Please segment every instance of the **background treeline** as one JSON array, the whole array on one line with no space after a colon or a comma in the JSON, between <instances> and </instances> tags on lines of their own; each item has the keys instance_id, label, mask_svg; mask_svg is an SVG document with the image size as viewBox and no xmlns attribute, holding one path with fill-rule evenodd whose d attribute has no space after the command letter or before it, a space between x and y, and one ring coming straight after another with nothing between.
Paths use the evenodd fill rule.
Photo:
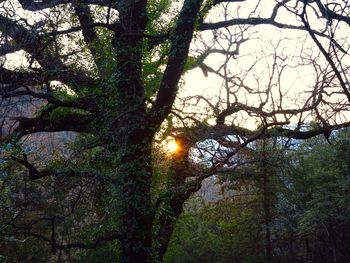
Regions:
<instances>
[{"instance_id":1,"label":"background treeline","mask_svg":"<svg viewBox=\"0 0 350 263\"><path fill-rule=\"evenodd\" d=\"M204 206L196 205L199 200L192 200L189 205L190 209L180 218L166 257L166 262L232 262L236 263L271 262L313 262L317 263L340 262L350 262L350 141L349 132L342 131L334 135L331 140L331 146L322 136L303 142L295 142L284 148L280 140L268 140L256 142L241 165L234 171L220 177L224 186L223 191L230 190L230 196L216 203L209 203Z\"/></svg>"}]
</instances>

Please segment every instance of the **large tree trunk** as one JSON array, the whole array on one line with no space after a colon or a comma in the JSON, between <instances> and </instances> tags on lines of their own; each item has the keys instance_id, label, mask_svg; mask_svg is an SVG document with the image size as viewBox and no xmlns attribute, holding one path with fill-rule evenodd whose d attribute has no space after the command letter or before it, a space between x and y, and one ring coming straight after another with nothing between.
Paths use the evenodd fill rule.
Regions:
<instances>
[{"instance_id":1,"label":"large tree trunk","mask_svg":"<svg viewBox=\"0 0 350 263\"><path fill-rule=\"evenodd\" d=\"M140 129L138 132L132 131L128 134L124 134L127 138L122 139L124 143L118 147L118 169L117 173L120 178L117 188L120 192L119 197L120 200L116 200L120 207L121 217L121 262L127 263L142 262L151 262L151 252L152 248L151 235L151 221L150 216L151 206L151 198L150 194L152 173L151 158L151 137Z\"/></svg>"},{"instance_id":2,"label":"large tree trunk","mask_svg":"<svg viewBox=\"0 0 350 263\"><path fill-rule=\"evenodd\" d=\"M119 32L113 39L113 46L116 52L117 65L115 73L116 79L116 87L111 86L112 90L110 94L115 94L115 111L117 115L115 122L116 135L114 139L117 143L117 168L116 189L118 193L117 207L121 222L121 263L151 262L152 241L151 236L151 198L150 194L152 174L152 159L151 154L153 133L148 126L146 119L145 92L142 79L142 66L143 34L147 24L147 13L146 9L147 1L143 0L137 1L130 1L122 0L117 3L119 14L119 20L117 24ZM126 37L125 34L134 34L134 37Z\"/></svg>"},{"instance_id":3,"label":"large tree trunk","mask_svg":"<svg viewBox=\"0 0 350 263\"><path fill-rule=\"evenodd\" d=\"M125 263L146 262L151 262L152 241L151 238L152 229L151 224L151 190L152 168L152 141L154 133L147 127L145 119L145 110L143 105L137 110L127 113L121 117L117 118L116 125L118 128L113 141L110 142L115 159L116 169L113 183L113 187L111 190L114 208L121 232L120 245L121 262Z\"/></svg>"}]
</instances>

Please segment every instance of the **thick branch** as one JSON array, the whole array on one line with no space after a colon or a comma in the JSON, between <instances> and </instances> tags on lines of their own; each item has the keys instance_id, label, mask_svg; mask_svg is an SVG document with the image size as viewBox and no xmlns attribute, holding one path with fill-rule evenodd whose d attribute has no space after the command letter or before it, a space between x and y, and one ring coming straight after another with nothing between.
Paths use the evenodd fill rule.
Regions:
<instances>
[{"instance_id":1,"label":"thick branch","mask_svg":"<svg viewBox=\"0 0 350 263\"><path fill-rule=\"evenodd\" d=\"M50 243L53 249L62 250L72 249L76 248L81 249L92 249L102 245L108 242L119 239L121 235L117 232L113 232L108 235L98 237L89 243L77 242L69 243L65 244L51 243L54 241L50 238L48 238L39 234L29 231L21 230L23 231L17 231L14 233L9 234L2 232L0 232L3 236L10 235L19 235L32 236L39 239L47 242Z\"/></svg>"},{"instance_id":2,"label":"thick branch","mask_svg":"<svg viewBox=\"0 0 350 263\"><path fill-rule=\"evenodd\" d=\"M63 4L70 4L75 2L77 1L69 0L44 0L40 1L24 0L19 0L20 5L21 4L22 8L27 10L34 11L50 8ZM116 6L115 1L105 0L81 0L78 2L85 4L92 4L109 7L112 1L112 7L115 8Z\"/></svg>"},{"instance_id":3,"label":"thick branch","mask_svg":"<svg viewBox=\"0 0 350 263\"><path fill-rule=\"evenodd\" d=\"M170 113L177 91L177 85L183 71L185 63L187 59L189 48L192 38L199 9L201 5L202 0L186 0L184 3L178 19L176 27L170 39L171 43L170 53L167 66L162 79L154 106L151 112L155 126L159 126L167 115Z\"/></svg>"},{"instance_id":4,"label":"thick branch","mask_svg":"<svg viewBox=\"0 0 350 263\"><path fill-rule=\"evenodd\" d=\"M203 31L208 30L213 30L226 27L237 25L271 25L279 28L290 29L305 30L305 27L285 24L278 22L275 21L274 18L265 18L253 17L251 18L237 18L225 21L222 21L214 23L203 23L199 26L199 30Z\"/></svg>"},{"instance_id":5,"label":"thick branch","mask_svg":"<svg viewBox=\"0 0 350 263\"><path fill-rule=\"evenodd\" d=\"M15 21L1 15L0 16L0 31L6 35L12 38L16 43L16 45L20 47L31 55L32 61L36 60L42 68L42 72L45 72L45 75L52 79L58 80L67 84L76 85L94 85L94 80L88 77L82 72L78 72L74 71L62 63L58 55L53 55L47 52L46 49L52 41L51 39L45 39L41 37L35 31L31 31L20 25Z\"/></svg>"},{"instance_id":6,"label":"thick branch","mask_svg":"<svg viewBox=\"0 0 350 263\"><path fill-rule=\"evenodd\" d=\"M39 92L36 92L29 88L25 87L24 88L22 84L19 90L11 91L9 89L2 91L0 89L0 96L5 99L8 98L26 96L31 96L31 97L45 100L49 103L56 107L63 107L81 109L82 109L87 111L98 108L94 100L94 98L88 98L86 97L78 98L71 100L62 100L56 97L52 94Z\"/></svg>"},{"instance_id":7,"label":"thick branch","mask_svg":"<svg viewBox=\"0 0 350 263\"><path fill-rule=\"evenodd\" d=\"M307 139L330 132L336 130L344 128L350 127L350 122L344 122L346 123L338 124L328 125L324 127L316 127L305 131L297 129L287 128L281 127L281 122L277 127L278 123L265 124L262 128L256 130L252 130L236 126L222 125L218 125L211 127L197 127L192 129L188 128L186 132L190 133L191 137L195 138L200 141L210 138L215 140L227 136L232 135L236 135L240 136L244 138L254 138L258 139L261 138L282 137L296 139Z\"/></svg>"},{"instance_id":8,"label":"thick branch","mask_svg":"<svg viewBox=\"0 0 350 263\"><path fill-rule=\"evenodd\" d=\"M0 44L0 57L5 55L13 53L17 51L21 50L21 47L17 45L13 45L6 43L4 44Z\"/></svg>"},{"instance_id":9,"label":"thick branch","mask_svg":"<svg viewBox=\"0 0 350 263\"><path fill-rule=\"evenodd\" d=\"M308 29L304 26L300 26L285 24L278 22L275 21L274 18L261 18L255 17L257 18L237 18L225 21L218 22L214 23L203 23L199 26L199 30L203 31L208 30L213 30L232 26L239 25L270 25L279 28L283 29L300 30L304 31ZM312 29L313 34L323 37L327 38L328 39L339 48L342 52L346 53L346 52L336 41L325 34L324 33L313 30Z\"/></svg>"},{"instance_id":10,"label":"thick branch","mask_svg":"<svg viewBox=\"0 0 350 263\"><path fill-rule=\"evenodd\" d=\"M89 243L77 242L59 245L60 244L56 244L56 248L60 250L72 249L76 248L83 249L92 249L111 241L116 240L120 238L120 236L119 232L112 232L111 234L96 238L96 239Z\"/></svg>"},{"instance_id":11,"label":"thick branch","mask_svg":"<svg viewBox=\"0 0 350 263\"><path fill-rule=\"evenodd\" d=\"M67 34L77 32L82 30L83 31L88 31L92 30L97 27L100 27L105 28L111 30L115 32L119 32L118 27L112 24L108 24L100 22L93 22L86 24L82 24L79 26L72 27L67 29L54 31L48 32L44 34L41 35L45 37L49 37Z\"/></svg>"},{"instance_id":12,"label":"thick branch","mask_svg":"<svg viewBox=\"0 0 350 263\"><path fill-rule=\"evenodd\" d=\"M54 177L69 177L88 178L102 180L106 181L110 181L110 178L96 171L84 171L69 168L56 170L47 169L39 171L33 164L29 162L26 155L24 155L23 158L13 157L9 158L12 160L24 166L28 171L28 172L30 179L34 180L42 178L51 176Z\"/></svg>"},{"instance_id":13,"label":"thick branch","mask_svg":"<svg viewBox=\"0 0 350 263\"><path fill-rule=\"evenodd\" d=\"M4 68L0 68L0 95L4 95L7 91L7 87L11 88L22 86L27 86L36 85L44 83L48 80L41 75L37 73L29 72L24 72L14 71Z\"/></svg>"},{"instance_id":14,"label":"thick branch","mask_svg":"<svg viewBox=\"0 0 350 263\"><path fill-rule=\"evenodd\" d=\"M320 0L315 0L316 3L319 8L320 12L322 13L323 17L329 20L335 19L341 21L342 21L350 25L350 18L349 16L345 16L338 14L335 12L331 10L327 7L324 6Z\"/></svg>"},{"instance_id":15,"label":"thick branch","mask_svg":"<svg viewBox=\"0 0 350 263\"><path fill-rule=\"evenodd\" d=\"M220 125L224 124L225 120L226 117L234 113L241 111L245 111L250 113L254 113L260 116L265 117L271 117L275 116L279 114L284 114L295 115L300 113L309 111L315 108L319 105L322 100L322 96L320 95L312 104L303 108L297 109L287 109L273 110L268 112L263 110L261 107L254 107L250 106L240 103L235 103L221 112L217 117L217 124Z\"/></svg>"},{"instance_id":16,"label":"thick branch","mask_svg":"<svg viewBox=\"0 0 350 263\"><path fill-rule=\"evenodd\" d=\"M25 28L14 21L2 15L0 15L0 30L4 33L9 36L18 43L22 43L25 41L34 44L36 40L38 40L37 36L33 34Z\"/></svg>"},{"instance_id":17,"label":"thick branch","mask_svg":"<svg viewBox=\"0 0 350 263\"><path fill-rule=\"evenodd\" d=\"M90 115L76 114L71 113L70 115L64 116L59 119L53 119L31 118L19 117L13 119L18 122L18 126L13 130L19 138L25 135L31 134L39 132L49 132L68 131L81 132L85 132L91 121Z\"/></svg>"},{"instance_id":18,"label":"thick branch","mask_svg":"<svg viewBox=\"0 0 350 263\"><path fill-rule=\"evenodd\" d=\"M82 33L85 41L98 68L100 68L101 60L101 56L99 55L98 48L96 48L99 41L99 39L94 27L82 27ZM78 4L75 4L75 12L77 15L81 26L86 25L92 24L94 23L90 9L88 5L80 3L76 3Z\"/></svg>"}]
</instances>

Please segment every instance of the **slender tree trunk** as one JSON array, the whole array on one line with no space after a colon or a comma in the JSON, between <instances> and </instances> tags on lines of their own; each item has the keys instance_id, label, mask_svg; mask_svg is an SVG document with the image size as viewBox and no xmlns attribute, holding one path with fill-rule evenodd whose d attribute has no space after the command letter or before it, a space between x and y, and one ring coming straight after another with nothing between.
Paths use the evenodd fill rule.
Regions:
<instances>
[{"instance_id":1,"label":"slender tree trunk","mask_svg":"<svg viewBox=\"0 0 350 263\"><path fill-rule=\"evenodd\" d=\"M313 252L310 247L310 243L308 237L305 237L305 241L306 255L306 259L311 260L312 260L313 256Z\"/></svg>"},{"instance_id":2,"label":"slender tree trunk","mask_svg":"<svg viewBox=\"0 0 350 263\"><path fill-rule=\"evenodd\" d=\"M163 205L166 209L163 211L168 211L160 214L157 219L157 225L159 229L156 237L158 246L157 251L158 260L162 262L170 241L174 229L177 221L183 211L183 205L193 192L199 191L201 183L195 183L192 185L186 185L186 177L189 177L191 173L191 169L188 162L188 156L191 145L187 138L178 136L176 140L179 149L173 154L173 161L172 168L173 176L170 183L172 186L181 189L170 194L166 200L164 200Z\"/></svg>"},{"instance_id":3,"label":"slender tree trunk","mask_svg":"<svg viewBox=\"0 0 350 263\"><path fill-rule=\"evenodd\" d=\"M262 188L263 194L263 206L264 212L265 234L265 255L268 262L270 262L272 254L271 235L270 222L271 224L271 206L272 201L271 194L272 196L271 182L269 177L273 174L269 166L267 152L268 149L266 147L266 141L263 142L262 163L262 174L263 186L262 184L263 190Z\"/></svg>"},{"instance_id":4,"label":"slender tree trunk","mask_svg":"<svg viewBox=\"0 0 350 263\"><path fill-rule=\"evenodd\" d=\"M157 256L159 261L162 262L167 249L177 220L181 214L183 210L182 208L183 202L182 203L180 199L179 201L172 204L170 204L172 212L171 214L164 214L160 216L158 223L160 228L158 233L157 236L157 241L159 245L157 249Z\"/></svg>"},{"instance_id":5,"label":"slender tree trunk","mask_svg":"<svg viewBox=\"0 0 350 263\"><path fill-rule=\"evenodd\" d=\"M266 168L265 166L264 171L263 185L264 201L263 199L264 205L263 203L264 208L265 226L265 244L266 258L269 262L271 259L272 252L271 243L271 233L270 224L271 220L270 201L271 203L270 197L269 180ZM263 164L266 165L266 163Z\"/></svg>"},{"instance_id":6,"label":"slender tree trunk","mask_svg":"<svg viewBox=\"0 0 350 263\"><path fill-rule=\"evenodd\" d=\"M159 261L162 262L167 249L173 232L177 221L183 211L183 205L188 198L189 198L191 194L199 190L202 185L198 183L194 183L193 185L186 190L182 192L175 194L170 198L169 203L166 204L171 212L163 214L159 217L158 222L159 230L157 236L157 243L159 244L157 250L157 256Z\"/></svg>"}]
</instances>

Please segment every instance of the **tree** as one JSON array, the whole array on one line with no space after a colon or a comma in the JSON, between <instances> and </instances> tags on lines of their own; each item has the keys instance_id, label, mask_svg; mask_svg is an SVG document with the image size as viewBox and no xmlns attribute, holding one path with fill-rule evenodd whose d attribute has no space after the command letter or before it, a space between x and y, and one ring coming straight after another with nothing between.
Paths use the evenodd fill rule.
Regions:
<instances>
[{"instance_id":1,"label":"tree","mask_svg":"<svg viewBox=\"0 0 350 263\"><path fill-rule=\"evenodd\" d=\"M302 144L299 150L299 156L292 156L299 161L294 164L294 170L289 177L290 187L290 192L287 196L290 203L295 203L298 210L297 214L298 222L297 234L306 240L302 243L307 243L305 257L315 262L344 262L348 261L350 256L349 249L349 243L346 238L349 234L349 220L347 215L349 211L350 204L348 195L349 189L349 167L348 163L349 153L349 140L348 131L339 131L331 138L332 146L318 138L314 138Z\"/></svg>"},{"instance_id":2,"label":"tree","mask_svg":"<svg viewBox=\"0 0 350 263\"><path fill-rule=\"evenodd\" d=\"M289 138L304 139L350 125L344 115L348 105L347 56L348 40L337 34L341 25L348 29L347 9L340 9L337 4L325 4L320 1L279 1L263 8L254 2L238 0L228 1L186 0L180 3L169 1L70 1L66 0L50 1L1 1L0 23L2 64L0 69L1 95L5 103L16 97L39 99L43 105L35 116L18 116L10 120L6 113L4 123L12 123L12 127L3 129L3 159L17 163L30 180L44 184L51 181L56 184L65 182L64 201L60 210L36 216L35 220L18 223L27 213L16 214L6 219L7 225L2 231L3 236L34 237L49 245L53 253L75 249L91 249L117 239L122 262L150 262L163 257L177 219L182 211L182 206L192 193L198 190L203 179L229 166L238 150L258 138L279 134ZM252 37L254 26L269 25L274 27L307 32L326 60L306 49L299 52L300 61L290 66L278 43L275 54L265 56L272 59L268 73L269 81L265 86L258 86L261 82L252 69L257 62L240 74L229 70L237 59L241 48ZM41 132L56 132L72 131L80 134L76 150L84 154L60 162L56 160L37 167L21 144L28 135ZM189 97L183 102L187 106L194 100L207 103L209 111L204 118L199 112L189 113L174 103L179 90L181 75L197 66L206 74L211 73L224 79L225 97L218 96L217 102L202 96ZM170 130L181 148L173 157L173 164L168 173L172 178L167 185L154 191L155 166L151 149L158 133L165 130L165 136ZM283 70L303 65L314 68L315 81L310 92L299 107L290 108L286 104L282 83ZM76 240L81 233L66 235L63 230L66 221L85 207L94 214L85 221L80 218L82 226L105 226L103 230L88 237L89 241ZM205 139L215 140L226 148L224 153L209 152L213 157L209 166L195 163L189 158L192 148ZM260 124L250 131L241 120L235 119L235 113L245 112ZM24 65L9 65L7 55L21 50L28 62ZM214 53L225 57L224 63L216 69L204 61ZM98 195L97 186L101 186L102 191L99 210L86 200ZM217 7L222 9L222 21L210 23L210 16ZM299 18L295 23L279 22L281 12ZM303 125L311 114L320 123L305 130ZM197 54L189 53L192 41L200 42ZM212 41L201 41L205 31L212 31ZM246 2L251 11L239 13L241 3ZM254 103L239 99L247 95L255 96ZM246 80L247 75L256 80L254 89ZM308 18L315 11L321 18ZM291 123L294 119L298 119L293 127L283 126ZM324 42L330 44L330 51L323 48ZM37 209L25 206L25 212ZM77 230L72 223L70 230ZM90 188L82 187L89 182Z\"/></svg>"}]
</instances>

